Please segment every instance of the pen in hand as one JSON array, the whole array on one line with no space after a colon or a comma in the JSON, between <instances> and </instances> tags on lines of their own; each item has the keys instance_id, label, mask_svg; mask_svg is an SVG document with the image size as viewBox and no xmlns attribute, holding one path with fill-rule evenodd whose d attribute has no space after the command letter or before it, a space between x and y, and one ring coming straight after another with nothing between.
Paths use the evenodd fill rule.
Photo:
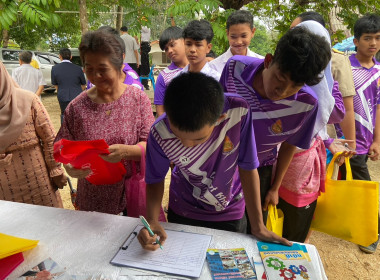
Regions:
<instances>
[{"instance_id":1,"label":"pen in hand","mask_svg":"<svg viewBox=\"0 0 380 280\"><path fill-rule=\"evenodd\" d=\"M150 235L150 236L154 236L154 234L150 227L149 223L148 223L144 217L140 215L139 218L140 216L141 221L146 229L147 229ZM158 238L156 238L156 243L159 244L160 248L163 249L163 247L160 242Z\"/></svg>"}]
</instances>

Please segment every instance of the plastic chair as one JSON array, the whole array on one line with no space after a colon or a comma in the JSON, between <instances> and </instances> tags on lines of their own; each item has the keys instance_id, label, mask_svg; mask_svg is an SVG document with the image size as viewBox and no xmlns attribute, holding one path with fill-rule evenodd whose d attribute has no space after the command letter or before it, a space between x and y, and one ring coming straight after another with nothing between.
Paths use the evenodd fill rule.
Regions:
<instances>
[{"instance_id":1,"label":"plastic chair","mask_svg":"<svg viewBox=\"0 0 380 280\"><path fill-rule=\"evenodd\" d=\"M153 64L150 69L149 75L147 76L140 76L140 82L142 82L142 80L150 80L152 84L153 88L154 91L155 89L155 81L153 72L154 70L155 65Z\"/></svg>"}]
</instances>

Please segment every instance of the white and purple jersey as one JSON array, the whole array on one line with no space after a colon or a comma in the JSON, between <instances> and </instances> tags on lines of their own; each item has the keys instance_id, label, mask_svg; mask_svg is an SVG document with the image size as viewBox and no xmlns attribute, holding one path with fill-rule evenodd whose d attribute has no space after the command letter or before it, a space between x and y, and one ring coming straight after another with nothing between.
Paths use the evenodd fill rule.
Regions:
<instances>
[{"instance_id":1,"label":"white and purple jersey","mask_svg":"<svg viewBox=\"0 0 380 280\"><path fill-rule=\"evenodd\" d=\"M220 81L225 91L229 92L236 93L245 98L250 105L256 140L257 150L260 167L274 164L277 156L277 146L285 141L290 144L303 149L309 149L313 135L313 129L317 114L318 98L310 87L305 86L298 92L294 95L278 101L272 101L261 97L252 87L254 77L264 66L264 60L256 58L244 56L234 56L227 62L222 74Z\"/></svg>"},{"instance_id":2,"label":"white and purple jersey","mask_svg":"<svg viewBox=\"0 0 380 280\"><path fill-rule=\"evenodd\" d=\"M373 141L373 135L376 118L376 108L380 103L380 63L373 59L375 64L372 68L368 69L362 66L355 56L355 53L348 58L350 59L356 94L353 98L354 111L355 115L356 143L356 150L357 154L366 154L369 152L369 148Z\"/></svg>"},{"instance_id":3,"label":"white and purple jersey","mask_svg":"<svg viewBox=\"0 0 380 280\"><path fill-rule=\"evenodd\" d=\"M146 184L154 184L164 180L172 161L175 165L171 177L169 207L177 214L187 218L208 221L224 221L241 219L244 215L245 203L242 189L238 174L238 166L246 170L252 170L258 167L258 162L253 127L248 103L238 95L226 93L224 111L226 116L216 124L211 135L207 141L193 147L185 147L171 130L165 113L152 126L147 142L146 163Z\"/></svg>"},{"instance_id":4,"label":"white and purple jersey","mask_svg":"<svg viewBox=\"0 0 380 280\"><path fill-rule=\"evenodd\" d=\"M178 67L172 62L170 65L160 72L160 74L158 75L155 87L154 96L154 104L157 105L162 105L164 104L164 100L165 92L167 87L171 81L176 75L179 72L183 69Z\"/></svg>"}]
</instances>

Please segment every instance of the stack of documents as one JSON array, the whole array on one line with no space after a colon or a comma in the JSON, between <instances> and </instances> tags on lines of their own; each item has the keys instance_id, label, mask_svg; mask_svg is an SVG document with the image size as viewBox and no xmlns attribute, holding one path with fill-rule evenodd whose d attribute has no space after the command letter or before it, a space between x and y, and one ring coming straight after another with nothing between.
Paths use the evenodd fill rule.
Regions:
<instances>
[{"instance_id":1,"label":"stack of documents","mask_svg":"<svg viewBox=\"0 0 380 280\"><path fill-rule=\"evenodd\" d=\"M22 263L24 259L22 253L23 252L31 249L37 246L39 240L31 240L15 237L0 233L0 280L5 279L16 267Z\"/></svg>"}]
</instances>

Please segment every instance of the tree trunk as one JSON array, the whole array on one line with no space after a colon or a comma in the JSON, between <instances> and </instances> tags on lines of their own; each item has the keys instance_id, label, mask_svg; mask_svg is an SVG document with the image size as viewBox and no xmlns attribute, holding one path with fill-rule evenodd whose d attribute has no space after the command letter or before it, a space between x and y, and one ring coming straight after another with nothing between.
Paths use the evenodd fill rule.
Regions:
<instances>
[{"instance_id":1,"label":"tree trunk","mask_svg":"<svg viewBox=\"0 0 380 280\"><path fill-rule=\"evenodd\" d=\"M2 34L3 49L4 48L8 48L9 38L9 31L5 29L3 29Z\"/></svg>"},{"instance_id":2,"label":"tree trunk","mask_svg":"<svg viewBox=\"0 0 380 280\"><path fill-rule=\"evenodd\" d=\"M80 25L82 34L86 33L88 30L88 20L86 4L86 0L78 0L79 2L79 7Z\"/></svg>"},{"instance_id":3,"label":"tree trunk","mask_svg":"<svg viewBox=\"0 0 380 280\"><path fill-rule=\"evenodd\" d=\"M123 7L121 6L117 6L117 10L116 25L116 30L120 30L121 26L122 28L123 16Z\"/></svg>"}]
</instances>

